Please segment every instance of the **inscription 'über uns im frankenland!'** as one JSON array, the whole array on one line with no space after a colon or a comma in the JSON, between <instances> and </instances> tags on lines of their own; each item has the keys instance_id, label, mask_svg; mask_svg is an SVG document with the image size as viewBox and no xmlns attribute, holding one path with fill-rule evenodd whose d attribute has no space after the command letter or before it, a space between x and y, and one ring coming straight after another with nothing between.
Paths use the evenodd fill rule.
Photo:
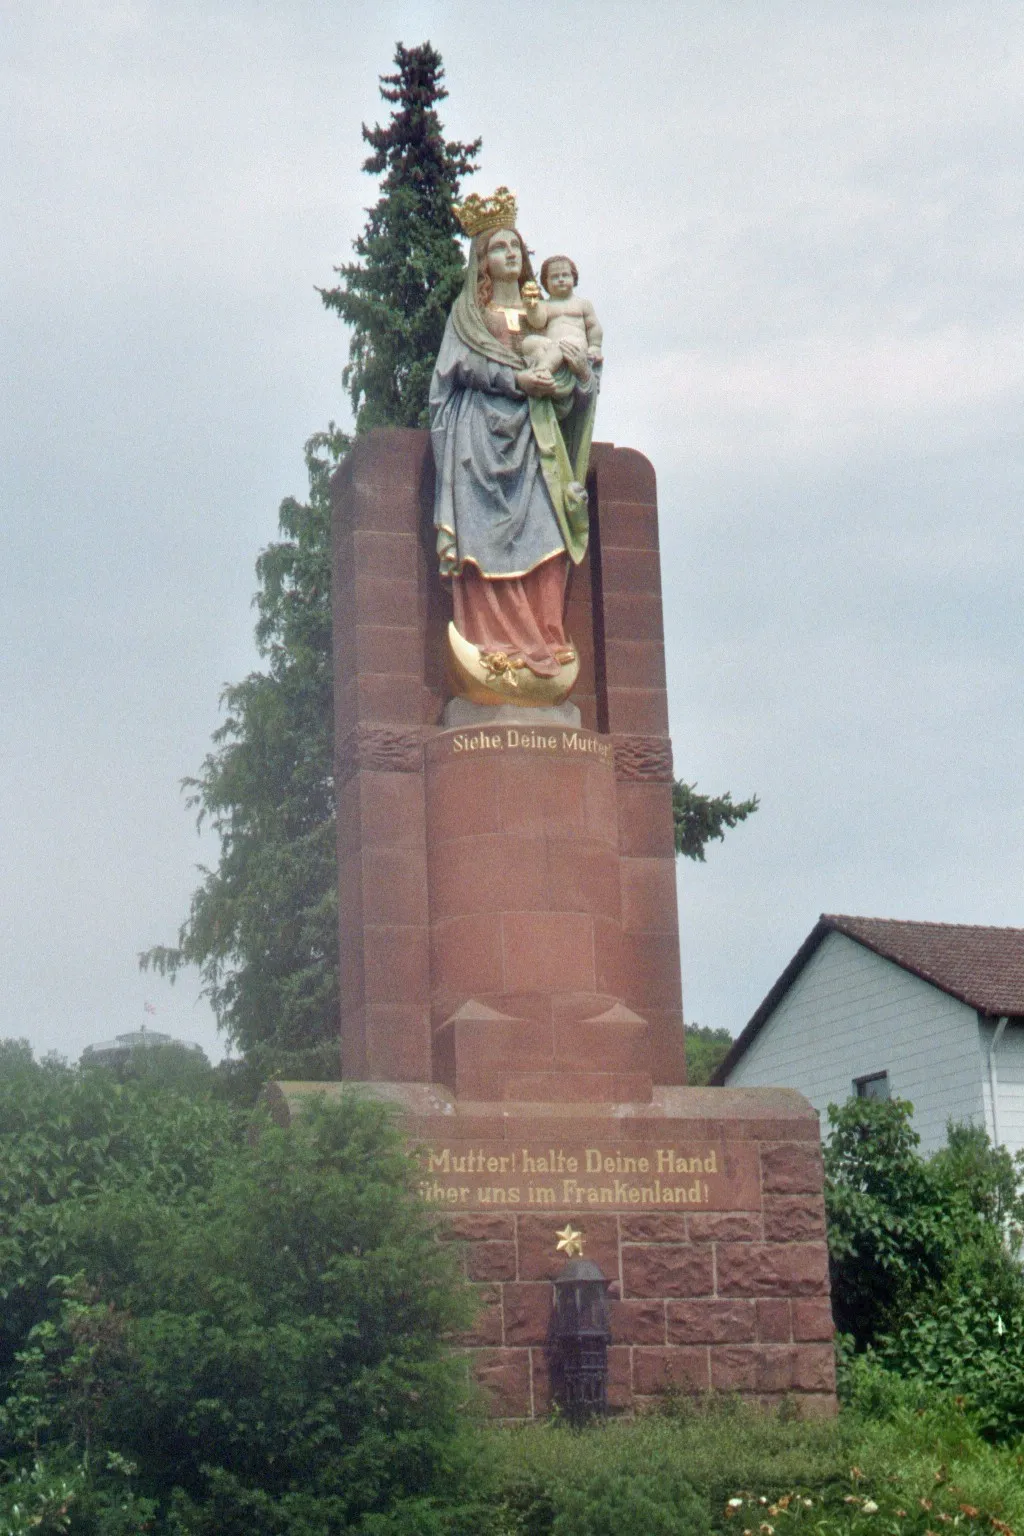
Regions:
<instances>
[{"instance_id":1,"label":"inscription '\u00fcber uns im frankenland!'","mask_svg":"<svg viewBox=\"0 0 1024 1536\"><path fill-rule=\"evenodd\" d=\"M431 1205L462 1210L501 1207L524 1210L601 1208L609 1210L704 1208L716 1209L741 1208L748 1203L749 1175L757 1172L741 1165L747 1160L732 1147L727 1155L716 1146L625 1148L611 1144L592 1146L511 1147L506 1142L498 1147L463 1144L420 1148L421 1176L416 1185L421 1198Z\"/></svg>"}]
</instances>

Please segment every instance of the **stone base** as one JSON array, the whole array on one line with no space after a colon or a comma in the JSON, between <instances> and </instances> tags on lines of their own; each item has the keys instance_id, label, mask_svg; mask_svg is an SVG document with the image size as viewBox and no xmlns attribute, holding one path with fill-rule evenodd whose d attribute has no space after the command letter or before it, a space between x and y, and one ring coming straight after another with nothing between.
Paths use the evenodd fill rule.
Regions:
<instances>
[{"instance_id":1,"label":"stone base","mask_svg":"<svg viewBox=\"0 0 1024 1536\"><path fill-rule=\"evenodd\" d=\"M549 724L579 727L582 722L580 709L574 702L568 701L541 709L512 704L498 705L482 705L461 697L448 699L441 716L441 729L510 724L514 725L523 724L535 726Z\"/></svg>"},{"instance_id":2,"label":"stone base","mask_svg":"<svg viewBox=\"0 0 1024 1536\"><path fill-rule=\"evenodd\" d=\"M553 1279L565 1264L554 1234L569 1221L584 1234L584 1251L613 1282L612 1343L609 1352L609 1405L620 1413L642 1409L666 1393L728 1392L765 1406L788 1401L805 1416L832 1415L837 1408L818 1116L802 1096L791 1090L654 1087L652 1102L608 1104L478 1103L456 1100L436 1085L277 1083L267 1090L272 1113L285 1123L310 1093L358 1091L396 1104L411 1140L422 1148L420 1193L442 1216L447 1238L464 1244L466 1272L479 1291L481 1307L474 1330L459 1342L473 1352L475 1375L488 1392L495 1417L514 1421L544 1416L551 1407L547 1347Z\"/></svg>"}]
</instances>

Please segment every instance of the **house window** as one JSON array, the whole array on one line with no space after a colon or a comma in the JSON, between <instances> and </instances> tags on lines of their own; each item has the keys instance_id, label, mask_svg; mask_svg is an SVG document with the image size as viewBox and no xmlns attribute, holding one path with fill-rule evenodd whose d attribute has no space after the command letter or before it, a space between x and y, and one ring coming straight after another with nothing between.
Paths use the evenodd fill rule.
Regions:
<instances>
[{"instance_id":1,"label":"house window","mask_svg":"<svg viewBox=\"0 0 1024 1536\"><path fill-rule=\"evenodd\" d=\"M854 1080L854 1088L856 1096L861 1099L880 1101L888 1100L890 1096L888 1075L886 1070L859 1078Z\"/></svg>"}]
</instances>

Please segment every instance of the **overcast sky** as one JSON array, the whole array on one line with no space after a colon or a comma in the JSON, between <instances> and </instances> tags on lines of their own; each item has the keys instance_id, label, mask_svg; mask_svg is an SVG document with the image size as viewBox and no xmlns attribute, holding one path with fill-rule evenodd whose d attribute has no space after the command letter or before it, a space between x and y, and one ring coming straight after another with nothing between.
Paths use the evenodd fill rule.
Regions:
<instances>
[{"instance_id":1,"label":"overcast sky","mask_svg":"<svg viewBox=\"0 0 1024 1536\"><path fill-rule=\"evenodd\" d=\"M1024 10L1017 4L889 0L716 0L716 4L361 3L9 0L0 50L3 141L2 463L4 655L0 671L0 1031L67 1054L145 1022L221 1052L196 981L169 984L137 973L137 951L173 939L211 842L198 839L178 787L207 751L222 687L252 669L253 560L275 533L280 498L304 491L303 440L330 420L349 420L340 385L347 335L313 291L348 254L377 185L361 172L360 124L387 114L376 90L398 40L438 46L447 66L449 136L484 139L478 191L506 182L519 192L521 228L539 254L568 249L605 326L607 362L597 436L642 450L658 469L673 738L677 773L709 791L761 796L757 817L679 873L686 1017L738 1031L821 912L1024 925L1024 676L1022 531Z\"/></svg>"}]
</instances>

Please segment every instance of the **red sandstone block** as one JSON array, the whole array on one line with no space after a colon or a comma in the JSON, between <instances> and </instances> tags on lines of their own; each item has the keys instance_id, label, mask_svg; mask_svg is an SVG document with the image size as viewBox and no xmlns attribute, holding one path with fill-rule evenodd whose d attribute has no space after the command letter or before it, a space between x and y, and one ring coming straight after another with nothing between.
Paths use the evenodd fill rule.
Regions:
<instances>
[{"instance_id":1,"label":"red sandstone block","mask_svg":"<svg viewBox=\"0 0 1024 1536\"><path fill-rule=\"evenodd\" d=\"M619 593L605 594L603 607L606 642L613 639L630 639L663 642L663 626L661 595L638 592L633 594Z\"/></svg>"},{"instance_id":2,"label":"red sandstone block","mask_svg":"<svg viewBox=\"0 0 1024 1536\"><path fill-rule=\"evenodd\" d=\"M605 596L636 593L651 594L660 594L661 588L660 560L657 551L646 550L606 543L602 536L602 585Z\"/></svg>"},{"instance_id":3,"label":"red sandstone block","mask_svg":"<svg viewBox=\"0 0 1024 1536\"><path fill-rule=\"evenodd\" d=\"M825 1237L825 1224L823 1203L820 1196L766 1196L764 1207L764 1236L767 1241L784 1242L797 1242L821 1239Z\"/></svg>"},{"instance_id":4,"label":"red sandstone block","mask_svg":"<svg viewBox=\"0 0 1024 1536\"><path fill-rule=\"evenodd\" d=\"M358 625L409 626L410 616L417 614L419 595L417 581L380 579L356 573L354 616Z\"/></svg>"},{"instance_id":5,"label":"red sandstone block","mask_svg":"<svg viewBox=\"0 0 1024 1536\"><path fill-rule=\"evenodd\" d=\"M566 1265L565 1255L556 1251L557 1229L563 1228L570 1216L574 1226L583 1232L585 1243L585 1256L599 1265L609 1280L619 1279L619 1267L617 1222L615 1216L591 1216L576 1212L556 1212L553 1208L551 1213L542 1216L525 1214L518 1217L519 1280L553 1280Z\"/></svg>"},{"instance_id":6,"label":"red sandstone block","mask_svg":"<svg viewBox=\"0 0 1024 1536\"><path fill-rule=\"evenodd\" d=\"M443 1240L456 1240L472 1242L497 1241L514 1241L514 1219L510 1216L490 1214L455 1213L445 1217L438 1227L438 1236Z\"/></svg>"},{"instance_id":7,"label":"red sandstone block","mask_svg":"<svg viewBox=\"0 0 1024 1536\"><path fill-rule=\"evenodd\" d=\"M796 1347L784 1345L719 1346L711 1350L711 1381L713 1390L724 1392L761 1392L778 1393L793 1390Z\"/></svg>"},{"instance_id":8,"label":"red sandstone block","mask_svg":"<svg viewBox=\"0 0 1024 1536\"><path fill-rule=\"evenodd\" d=\"M455 1342L470 1346L500 1346L502 1342L502 1308L501 1287L497 1285L477 1285L475 1289L478 1308L473 1322L470 1327L458 1335Z\"/></svg>"},{"instance_id":9,"label":"red sandstone block","mask_svg":"<svg viewBox=\"0 0 1024 1536\"><path fill-rule=\"evenodd\" d=\"M347 480L336 485L335 500L346 519L354 528L372 527L388 531L417 530L423 516L430 482L429 437L422 430L389 428L374 431L358 441L351 457Z\"/></svg>"},{"instance_id":10,"label":"red sandstone block","mask_svg":"<svg viewBox=\"0 0 1024 1536\"><path fill-rule=\"evenodd\" d=\"M491 912L479 911L475 914L434 922L431 929L431 983L435 994L446 999L457 1000L455 1005L482 992L503 991L502 945L500 929Z\"/></svg>"},{"instance_id":11,"label":"red sandstone block","mask_svg":"<svg viewBox=\"0 0 1024 1536\"><path fill-rule=\"evenodd\" d=\"M753 1242L761 1240L761 1220L754 1212L736 1211L732 1212L717 1212L693 1213L686 1217L688 1239L693 1242Z\"/></svg>"},{"instance_id":12,"label":"red sandstone block","mask_svg":"<svg viewBox=\"0 0 1024 1536\"><path fill-rule=\"evenodd\" d=\"M501 1073L500 1069L493 1069L488 1075L487 1081L501 1087L496 1096L512 1102L621 1104L626 1103L650 1103L653 1087L649 1074L584 1072L556 1066L552 1071Z\"/></svg>"},{"instance_id":13,"label":"red sandstone block","mask_svg":"<svg viewBox=\"0 0 1024 1536\"><path fill-rule=\"evenodd\" d=\"M581 753L579 761L559 755L544 759L536 750L516 755L514 749L497 754L500 780L500 805L503 829L508 836L545 837L571 837L585 834L584 786L589 765ZM603 771L609 776L612 770L606 765Z\"/></svg>"},{"instance_id":14,"label":"red sandstone block","mask_svg":"<svg viewBox=\"0 0 1024 1536\"><path fill-rule=\"evenodd\" d=\"M681 996L680 962L678 945L672 934L622 934L622 990L629 1006L644 1017L648 1007L671 1008L679 1003Z\"/></svg>"},{"instance_id":15,"label":"red sandstone block","mask_svg":"<svg viewBox=\"0 0 1024 1536\"><path fill-rule=\"evenodd\" d=\"M646 457L634 449L600 445L604 452L598 452L595 458L597 492L602 508L602 529L607 515L609 526L614 526L612 504L618 501L656 505L656 480L654 468Z\"/></svg>"},{"instance_id":16,"label":"red sandstone block","mask_svg":"<svg viewBox=\"0 0 1024 1536\"><path fill-rule=\"evenodd\" d=\"M578 685L573 693L572 698L579 708L581 713L581 723L583 728L597 733L600 727L598 717L596 695L592 685L586 688L582 688Z\"/></svg>"},{"instance_id":17,"label":"red sandstone block","mask_svg":"<svg viewBox=\"0 0 1024 1536\"><path fill-rule=\"evenodd\" d=\"M623 1246L622 1257L624 1296L697 1297L711 1294L714 1288L714 1277L711 1251L682 1246L652 1246Z\"/></svg>"},{"instance_id":18,"label":"red sandstone block","mask_svg":"<svg viewBox=\"0 0 1024 1536\"><path fill-rule=\"evenodd\" d=\"M773 1119L768 1116L761 1120L752 1119L745 1122L741 1134L746 1137L763 1142L809 1143L812 1148L820 1148L820 1118L816 1111L811 1111L797 1118L783 1119Z\"/></svg>"},{"instance_id":19,"label":"red sandstone block","mask_svg":"<svg viewBox=\"0 0 1024 1536\"><path fill-rule=\"evenodd\" d=\"M628 857L660 858L674 859L674 840L670 784L653 783L619 780L617 786L619 813L619 852Z\"/></svg>"},{"instance_id":20,"label":"red sandstone block","mask_svg":"<svg viewBox=\"0 0 1024 1536\"><path fill-rule=\"evenodd\" d=\"M393 579L418 582L418 541L415 528L404 531L385 531L356 528L352 534L352 554L357 572L363 576L388 581Z\"/></svg>"},{"instance_id":21,"label":"red sandstone block","mask_svg":"<svg viewBox=\"0 0 1024 1536\"><path fill-rule=\"evenodd\" d=\"M339 778L335 787L338 856L340 860L352 855L361 854L362 848L361 820L362 816L360 774Z\"/></svg>"},{"instance_id":22,"label":"red sandstone block","mask_svg":"<svg viewBox=\"0 0 1024 1536\"><path fill-rule=\"evenodd\" d=\"M686 1218L683 1214L665 1213L663 1214L623 1215L620 1219L622 1243L684 1243L687 1237Z\"/></svg>"},{"instance_id":23,"label":"red sandstone block","mask_svg":"<svg viewBox=\"0 0 1024 1536\"><path fill-rule=\"evenodd\" d=\"M709 1354L707 1347L689 1347L669 1346L660 1348L635 1347L633 1351L633 1389L636 1394L649 1396L674 1391L690 1393L704 1393L710 1389Z\"/></svg>"},{"instance_id":24,"label":"red sandstone block","mask_svg":"<svg viewBox=\"0 0 1024 1536\"><path fill-rule=\"evenodd\" d=\"M365 1028L365 1014L363 1008L349 1008L342 1011L340 1026L341 1067L343 1078L353 1081L370 1081L367 1066Z\"/></svg>"},{"instance_id":25,"label":"red sandstone block","mask_svg":"<svg viewBox=\"0 0 1024 1536\"><path fill-rule=\"evenodd\" d=\"M453 1134L453 1119L448 1115L441 1113L406 1117L409 1137L419 1143L439 1142L443 1145L451 1145L456 1141L462 1144L501 1139L503 1133L501 1120L495 1121L493 1114L466 1115L460 1114L457 1121L457 1136ZM497 1213L480 1213L482 1219L490 1220L495 1219ZM511 1232L494 1235L512 1237ZM460 1219L469 1219L469 1213L465 1213ZM450 1219L457 1219L454 1212Z\"/></svg>"},{"instance_id":26,"label":"red sandstone block","mask_svg":"<svg viewBox=\"0 0 1024 1536\"><path fill-rule=\"evenodd\" d=\"M359 802L362 846L367 849L382 846L423 846L425 837L424 800L424 781L421 773L379 772L366 770L358 773L354 780Z\"/></svg>"},{"instance_id":27,"label":"red sandstone block","mask_svg":"<svg viewBox=\"0 0 1024 1536\"><path fill-rule=\"evenodd\" d=\"M726 1296L777 1296L790 1297L828 1294L828 1273L827 1250L824 1244L807 1243L784 1245L719 1245L716 1252L718 1294Z\"/></svg>"},{"instance_id":28,"label":"red sandstone block","mask_svg":"<svg viewBox=\"0 0 1024 1536\"><path fill-rule=\"evenodd\" d=\"M530 1348L531 1371L533 1398L533 1410L535 1418L541 1418L550 1413L553 1403L551 1386L550 1361L546 1346Z\"/></svg>"},{"instance_id":29,"label":"red sandstone block","mask_svg":"<svg viewBox=\"0 0 1024 1536\"><path fill-rule=\"evenodd\" d=\"M667 1339L670 1344L704 1344L737 1343L755 1340L756 1334L756 1321L753 1301L725 1301L708 1299L697 1301L670 1301L666 1303L667 1325Z\"/></svg>"},{"instance_id":30,"label":"red sandstone block","mask_svg":"<svg viewBox=\"0 0 1024 1536\"><path fill-rule=\"evenodd\" d=\"M632 548L658 551L658 524L656 511L652 506L639 503L631 503L617 500L611 504L610 521L610 532L614 535L612 543L614 548Z\"/></svg>"},{"instance_id":31,"label":"red sandstone block","mask_svg":"<svg viewBox=\"0 0 1024 1536\"><path fill-rule=\"evenodd\" d=\"M480 1350L473 1359L474 1376L485 1392L492 1416L503 1418L525 1418L530 1416L532 1403L530 1361L530 1351L519 1348Z\"/></svg>"},{"instance_id":32,"label":"red sandstone block","mask_svg":"<svg viewBox=\"0 0 1024 1536\"><path fill-rule=\"evenodd\" d=\"M613 1344L608 1349L608 1366L607 1399L609 1409L626 1409L632 1406L631 1373L631 1350L625 1346L617 1346Z\"/></svg>"},{"instance_id":33,"label":"red sandstone block","mask_svg":"<svg viewBox=\"0 0 1024 1536\"><path fill-rule=\"evenodd\" d=\"M510 1283L504 1286L504 1307L505 1341L507 1345L545 1345L548 1338L553 1304L552 1286L548 1282Z\"/></svg>"},{"instance_id":34,"label":"red sandstone block","mask_svg":"<svg viewBox=\"0 0 1024 1536\"><path fill-rule=\"evenodd\" d=\"M621 907L618 852L615 846L579 837L571 840L551 839L547 841L547 863L550 887L550 908L556 912L575 911L604 916L619 923ZM517 901L512 904L519 909L522 904Z\"/></svg>"},{"instance_id":35,"label":"red sandstone block","mask_svg":"<svg viewBox=\"0 0 1024 1536\"><path fill-rule=\"evenodd\" d=\"M498 833L480 833L433 843L430 867L430 901L432 918L437 919L478 912L484 907L490 912L506 910L552 910L553 905L548 870L548 847L543 839L512 839Z\"/></svg>"},{"instance_id":36,"label":"red sandstone block","mask_svg":"<svg viewBox=\"0 0 1024 1536\"><path fill-rule=\"evenodd\" d=\"M424 847L368 848L362 862L362 901L364 922L371 925L411 925L425 928L428 920L426 855Z\"/></svg>"},{"instance_id":37,"label":"red sandstone block","mask_svg":"<svg viewBox=\"0 0 1024 1536\"><path fill-rule=\"evenodd\" d=\"M516 1267L515 1244L510 1242L486 1241L470 1244L466 1254L467 1274L472 1281L507 1281L515 1279Z\"/></svg>"},{"instance_id":38,"label":"red sandstone block","mask_svg":"<svg viewBox=\"0 0 1024 1536\"><path fill-rule=\"evenodd\" d=\"M592 770L586 774L583 782L582 801L585 835L617 850L619 839L619 802L616 782L613 771L607 771L599 765L593 765Z\"/></svg>"},{"instance_id":39,"label":"red sandstone block","mask_svg":"<svg viewBox=\"0 0 1024 1536\"><path fill-rule=\"evenodd\" d=\"M363 1011L363 1027L365 1036L366 1081L428 1082L431 1074L430 1025L429 1009L425 1002L402 1004L369 1003Z\"/></svg>"},{"instance_id":40,"label":"red sandstone block","mask_svg":"<svg viewBox=\"0 0 1024 1536\"><path fill-rule=\"evenodd\" d=\"M668 730L667 696L663 688L651 688L608 686L607 694L608 730L613 733L649 735L666 735Z\"/></svg>"},{"instance_id":41,"label":"red sandstone block","mask_svg":"<svg viewBox=\"0 0 1024 1536\"><path fill-rule=\"evenodd\" d=\"M676 1007L668 1009L657 1009L645 1005L644 1015L650 1027L651 1051L651 1068L656 1083L680 1085L686 1083L685 1043L681 1007L681 1000L677 1000Z\"/></svg>"},{"instance_id":42,"label":"red sandstone block","mask_svg":"<svg viewBox=\"0 0 1024 1536\"><path fill-rule=\"evenodd\" d=\"M505 1139L516 1147L534 1143L550 1147L563 1143L569 1135L570 1126L560 1109L546 1104L516 1106L507 1112ZM587 1116L581 1112L571 1118L571 1139L578 1145L593 1146L608 1139L610 1126L607 1114L601 1110ZM623 1145L637 1143L636 1128L644 1122L631 1118L613 1121L614 1139ZM613 1233L617 1232L616 1218L607 1214L599 1220L610 1222Z\"/></svg>"},{"instance_id":43,"label":"red sandstone block","mask_svg":"<svg viewBox=\"0 0 1024 1536\"><path fill-rule=\"evenodd\" d=\"M612 1338L617 1344L666 1344L666 1332L665 1301L658 1299L627 1300L611 1300L610 1309Z\"/></svg>"},{"instance_id":44,"label":"red sandstone block","mask_svg":"<svg viewBox=\"0 0 1024 1536\"><path fill-rule=\"evenodd\" d=\"M363 923L365 990L367 1003L418 1003L429 996L430 977L427 929L420 925L386 926Z\"/></svg>"},{"instance_id":45,"label":"red sandstone block","mask_svg":"<svg viewBox=\"0 0 1024 1536\"><path fill-rule=\"evenodd\" d=\"M624 932L670 934L675 940L677 933L675 870L669 858L636 858L622 857L619 862L621 885L621 902L622 924Z\"/></svg>"},{"instance_id":46,"label":"red sandstone block","mask_svg":"<svg viewBox=\"0 0 1024 1536\"><path fill-rule=\"evenodd\" d=\"M444 1027L454 1030L456 1059L460 1069L484 1066L516 1067L525 1070L547 1070L553 1065L552 1025L550 1021L511 1017L493 1018L472 1016L471 1008L455 1015L451 1023Z\"/></svg>"},{"instance_id":47,"label":"red sandstone block","mask_svg":"<svg viewBox=\"0 0 1024 1536\"><path fill-rule=\"evenodd\" d=\"M561 1067L573 1066L586 1070L599 1062L609 1073L643 1071L648 1067L648 1030L645 1022L625 1023L588 1021L556 1016L554 1022L554 1053Z\"/></svg>"},{"instance_id":48,"label":"red sandstone block","mask_svg":"<svg viewBox=\"0 0 1024 1536\"><path fill-rule=\"evenodd\" d=\"M792 1342L791 1303L786 1299L761 1299L755 1302L757 1321L757 1340L763 1343L788 1343Z\"/></svg>"},{"instance_id":49,"label":"red sandstone block","mask_svg":"<svg viewBox=\"0 0 1024 1536\"><path fill-rule=\"evenodd\" d=\"M826 1298L810 1300L797 1300L792 1303L793 1337L796 1342L829 1342L834 1337L835 1329L830 1301Z\"/></svg>"},{"instance_id":50,"label":"red sandstone block","mask_svg":"<svg viewBox=\"0 0 1024 1536\"><path fill-rule=\"evenodd\" d=\"M625 995L626 986L625 959L621 926L619 920L599 915L592 917L594 950L594 972L596 991L619 998Z\"/></svg>"},{"instance_id":51,"label":"red sandstone block","mask_svg":"<svg viewBox=\"0 0 1024 1536\"><path fill-rule=\"evenodd\" d=\"M367 625L358 627L355 633L354 669L361 673L392 674L406 675L421 679L423 668L423 642L418 630L408 627Z\"/></svg>"},{"instance_id":52,"label":"red sandstone block","mask_svg":"<svg viewBox=\"0 0 1024 1536\"><path fill-rule=\"evenodd\" d=\"M823 1184L823 1167L820 1143L816 1140L813 1145L797 1146L789 1144L763 1147L761 1152L762 1186L766 1194L815 1194L821 1191Z\"/></svg>"},{"instance_id":53,"label":"red sandstone block","mask_svg":"<svg viewBox=\"0 0 1024 1536\"><path fill-rule=\"evenodd\" d=\"M502 822L500 776L497 756L486 755L441 761L433 761L428 748L426 779L427 834L431 856L441 856L449 840L482 833L502 833Z\"/></svg>"},{"instance_id":54,"label":"red sandstone block","mask_svg":"<svg viewBox=\"0 0 1024 1536\"><path fill-rule=\"evenodd\" d=\"M834 1393L836 1388L835 1369L835 1354L831 1344L808 1344L796 1348L793 1372L793 1390L804 1393Z\"/></svg>"},{"instance_id":55,"label":"red sandstone block","mask_svg":"<svg viewBox=\"0 0 1024 1536\"><path fill-rule=\"evenodd\" d=\"M589 915L578 913L559 913L556 924L549 913L504 912L499 919L503 959L503 989L510 992L555 991L603 991L595 983L594 921Z\"/></svg>"},{"instance_id":56,"label":"red sandstone block","mask_svg":"<svg viewBox=\"0 0 1024 1536\"><path fill-rule=\"evenodd\" d=\"M417 726L421 723L423 711L422 682L419 676L389 675L374 673L362 673L357 678L359 719L364 722L400 726Z\"/></svg>"}]
</instances>

